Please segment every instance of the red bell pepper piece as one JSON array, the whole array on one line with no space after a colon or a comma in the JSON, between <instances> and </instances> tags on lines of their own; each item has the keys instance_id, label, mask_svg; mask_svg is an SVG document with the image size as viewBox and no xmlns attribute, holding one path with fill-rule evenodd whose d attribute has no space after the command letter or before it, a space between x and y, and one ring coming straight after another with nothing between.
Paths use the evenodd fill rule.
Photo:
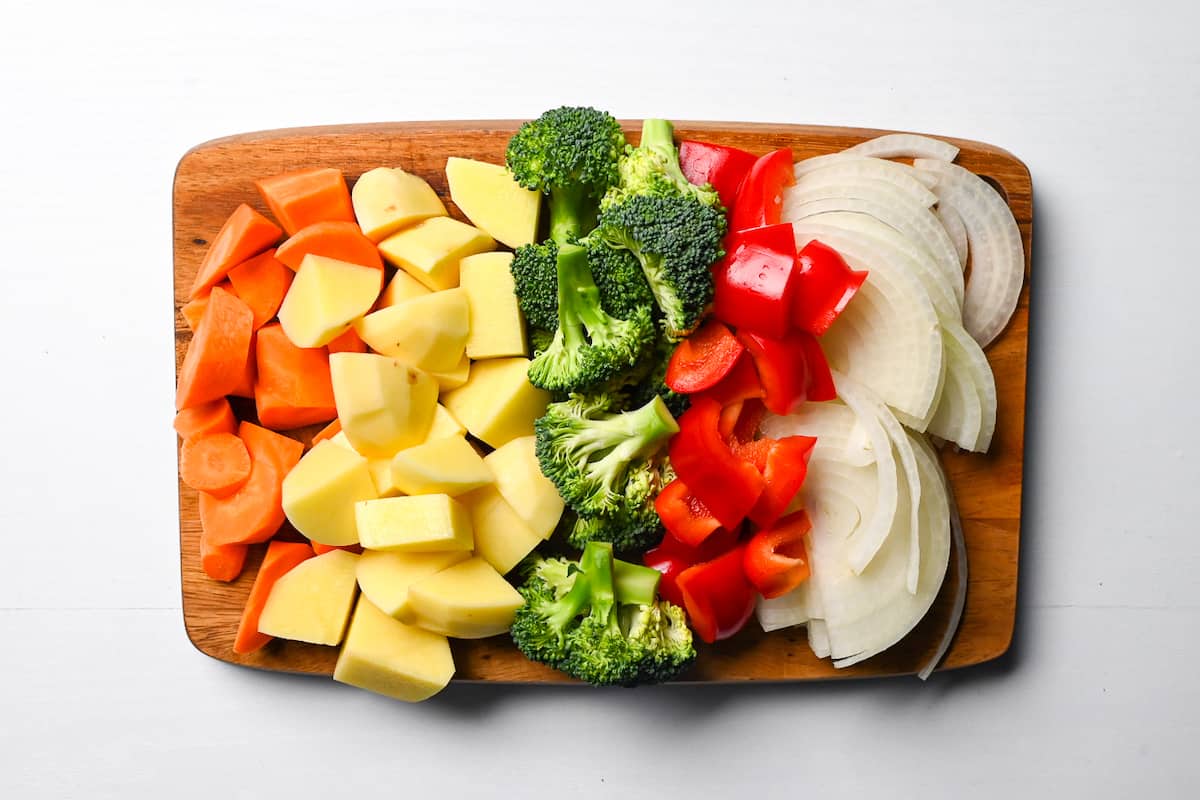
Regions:
<instances>
[{"instance_id":1,"label":"red bell pepper piece","mask_svg":"<svg viewBox=\"0 0 1200 800\"><path fill-rule=\"evenodd\" d=\"M721 527L720 523L700 500L693 495L683 481L676 479L664 486L655 501L655 509L668 533L680 542L692 547L698 547L713 533Z\"/></svg>"},{"instance_id":2,"label":"red bell pepper piece","mask_svg":"<svg viewBox=\"0 0 1200 800\"><path fill-rule=\"evenodd\" d=\"M801 331L793 331L784 338L775 339L743 331L737 334L753 359L764 391L764 402L767 408L777 414L784 415L794 413L807 398L808 371L805 347L801 340L808 335Z\"/></svg>"},{"instance_id":3,"label":"red bell pepper piece","mask_svg":"<svg viewBox=\"0 0 1200 800\"><path fill-rule=\"evenodd\" d=\"M718 529L706 539L702 545L693 547L684 544L672 536L665 536L658 546L646 552L643 557L643 564L659 571L662 575L659 585L659 595L679 607L684 607L682 594L676 583L678 576L691 566L712 560L732 549L739 541L736 533L723 529Z\"/></svg>"},{"instance_id":4,"label":"red bell pepper piece","mask_svg":"<svg viewBox=\"0 0 1200 800\"><path fill-rule=\"evenodd\" d=\"M692 394L708 388L718 383L733 369L744 350L744 346L722 321L710 318L703 325L677 345L669 360L664 380L668 387L679 393Z\"/></svg>"},{"instance_id":5,"label":"red bell pepper piece","mask_svg":"<svg viewBox=\"0 0 1200 800\"><path fill-rule=\"evenodd\" d=\"M733 529L743 520L763 491L764 479L754 465L736 456L719 434L720 405L710 398L698 396L693 399L691 406L678 420L680 431L669 442L669 456L678 476L726 529Z\"/></svg>"},{"instance_id":6,"label":"red bell pepper piece","mask_svg":"<svg viewBox=\"0 0 1200 800\"><path fill-rule=\"evenodd\" d=\"M796 267L797 256L793 227L789 224L775 224L734 233L726 247L728 253L714 267L714 313L716 317L739 329L779 338L785 335L792 325L798 274Z\"/></svg>"},{"instance_id":7,"label":"red bell pepper piece","mask_svg":"<svg viewBox=\"0 0 1200 800\"><path fill-rule=\"evenodd\" d=\"M709 397L723 407L752 398L763 398L764 391L754 364L753 358L744 351L733 367L722 380L704 392L704 396Z\"/></svg>"},{"instance_id":8,"label":"red bell pepper piece","mask_svg":"<svg viewBox=\"0 0 1200 800\"><path fill-rule=\"evenodd\" d=\"M755 606L756 594L744 571L746 544L740 544L734 548L712 560L691 566L677 576L676 584L682 596L684 608L694 631L704 641L710 643L730 637L740 631L752 614Z\"/></svg>"},{"instance_id":9,"label":"red bell pepper piece","mask_svg":"<svg viewBox=\"0 0 1200 800\"><path fill-rule=\"evenodd\" d=\"M797 334L805 355L805 360L807 371L806 391L808 401L825 401L835 399L837 395L835 384L826 358L818 340L813 335Z\"/></svg>"},{"instance_id":10,"label":"red bell pepper piece","mask_svg":"<svg viewBox=\"0 0 1200 800\"><path fill-rule=\"evenodd\" d=\"M724 207L729 210L734 205L739 187L756 160L756 156L744 150L727 146L684 139L679 146L680 168L689 182L698 185L710 184L717 192Z\"/></svg>"},{"instance_id":11,"label":"red bell pepper piece","mask_svg":"<svg viewBox=\"0 0 1200 800\"><path fill-rule=\"evenodd\" d=\"M868 276L868 272L852 270L837 251L813 239L800 250L796 260L797 273L793 307L793 321L796 326L818 336L823 335L857 292Z\"/></svg>"},{"instance_id":12,"label":"red bell pepper piece","mask_svg":"<svg viewBox=\"0 0 1200 800\"><path fill-rule=\"evenodd\" d=\"M737 198L729 215L729 230L734 232L779 223L781 219L783 189L795 183L792 151L786 148L767 153L756 160L745 177L738 191Z\"/></svg>"},{"instance_id":13,"label":"red bell pepper piece","mask_svg":"<svg viewBox=\"0 0 1200 800\"><path fill-rule=\"evenodd\" d=\"M793 590L811 575L804 538L811 528L811 523L807 514L803 509L783 518L774 525L756 532L745 545L743 567L747 579L764 598L779 597Z\"/></svg>"},{"instance_id":14,"label":"red bell pepper piece","mask_svg":"<svg viewBox=\"0 0 1200 800\"><path fill-rule=\"evenodd\" d=\"M789 436L778 440L761 439L753 444L767 442L765 461L762 472L765 480L765 489L748 515L754 523L764 528L774 525L785 512L801 488L806 477L808 461L817 440L813 437L799 436Z\"/></svg>"}]
</instances>

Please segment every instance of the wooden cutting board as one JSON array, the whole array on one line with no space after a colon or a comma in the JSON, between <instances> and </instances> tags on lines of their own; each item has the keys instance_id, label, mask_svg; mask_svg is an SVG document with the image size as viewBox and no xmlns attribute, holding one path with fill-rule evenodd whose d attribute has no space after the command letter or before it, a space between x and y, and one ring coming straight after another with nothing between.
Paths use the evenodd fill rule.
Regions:
<instances>
[{"instance_id":1,"label":"wooden cutting board","mask_svg":"<svg viewBox=\"0 0 1200 800\"><path fill-rule=\"evenodd\" d=\"M174 185L174 292L177 371L191 335L179 312L209 242L238 203L246 202L267 213L252 182L256 179L304 167L325 166L340 168L350 181L375 166L397 166L426 178L443 197L448 197L444 169L447 156L455 155L502 163L506 143L519 121L443 121L334 126L249 133L207 142L186 153L177 167ZM988 179L1006 196L1021 230L1026 256L1026 278L1014 319L987 351L998 389L998 422L990 453L942 455L963 517L969 562L967 604L962 624L941 669L975 665L1001 656L1010 646L1015 620L1022 489L1032 218L1031 177L1024 164L1002 149L978 142L948 139L962 149L956 162ZM803 628L763 634L754 620L736 637L713 646L700 644L696 667L685 677L691 681L780 681L884 676L915 673L933 653L947 623L958 577L952 556L950 573L929 615L903 642L875 658L841 671L811 655ZM231 649L240 614L266 545L254 546L241 577L228 585L208 579L200 568L198 552L199 523L196 492L179 483L179 495L183 612L188 637L200 651L220 660L266 670L331 675L337 649L277 640L253 655L237 656ZM837 151L889 131L756 123L679 122L676 135L740 147L756 153L789 146L797 159ZM504 636L486 640L452 642L458 680L520 683L565 681L560 673L526 660ZM641 122L628 121L625 129L636 133ZM310 437L314 431L299 431L297 438ZM253 403L238 410L252 415ZM463 217L447 200L452 215Z\"/></svg>"}]
</instances>

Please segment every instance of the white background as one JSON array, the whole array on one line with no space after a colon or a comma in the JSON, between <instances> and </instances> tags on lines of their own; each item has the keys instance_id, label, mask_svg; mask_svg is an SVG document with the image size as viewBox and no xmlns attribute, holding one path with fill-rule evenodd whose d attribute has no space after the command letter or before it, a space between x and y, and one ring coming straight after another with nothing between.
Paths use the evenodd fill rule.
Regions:
<instances>
[{"instance_id":1,"label":"white background","mask_svg":"<svg viewBox=\"0 0 1200 800\"><path fill-rule=\"evenodd\" d=\"M1187 2L700 2L670 14L651 1L529 4L238 2L68 4L6 0L0 25L0 381L0 643L0 797L399 797L404 796L821 797L876 790L892 797L1195 797L1200 615L1196 317L1200 94L1199 13ZM620 690L454 687L425 705L406 706L325 681L260 674L220 664L195 652L184 636L179 601L173 396L170 197L173 166L189 146L220 135L272 127L385 120L528 117L559 103L591 103L619 115L857 125L938 133L995 142L1023 159L1033 172L1036 210L1025 505L1018 627L1013 653L998 664L934 678L849 684Z\"/></svg>"}]
</instances>

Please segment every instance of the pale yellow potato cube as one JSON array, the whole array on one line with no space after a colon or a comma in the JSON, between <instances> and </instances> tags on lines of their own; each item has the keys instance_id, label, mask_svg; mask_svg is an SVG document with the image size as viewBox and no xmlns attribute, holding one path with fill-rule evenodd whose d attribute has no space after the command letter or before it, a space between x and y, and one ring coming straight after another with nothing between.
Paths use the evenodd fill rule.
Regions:
<instances>
[{"instance_id":1,"label":"pale yellow potato cube","mask_svg":"<svg viewBox=\"0 0 1200 800\"><path fill-rule=\"evenodd\" d=\"M413 626L406 625L387 615L365 598L360 598L335 667L333 678L339 682L406 702L419 702L436 694L448 684L454 674L455 668L447 637Z\"/></svg>"},{"instance_id":2,"label":"pale yellow potato cube","mask_svg":"<svg viewBox=\"0 0 1200 800\"><path fill-rule=\"evenodd\" d=\"M455 369L463 356L466 341L470 328L470 319L466 293L460 287L443 291L434 292L367 314L355 323L356 332L370 348L380 354L394 357L425 371L449 371Z\"/></svg>"},{"instance_id":3,"label":"pale yellow potato cube","mask_svg":"<svg viewBox=\"0 0 1200 800\"><path fill-rule=\"evenodd\" d=\"M355 216L365 236L377 243L402 228L428 218L447 214L444 205L436 192L424 179L398 168L379 167L365 173L355 182L351 195Z\"/></svg>"},{"instance_id":4,"label":"pale yellow potato cube","mask_svg":"<svg viewBox=\"0 0 1200 800\"><path fill-rule=\"evenodd\" d=\"M446 371L430 371L430 375L435 379L441 392L451 391L464 385L469 378L471 361L464 352L461 359L453 369Z\"/></svg>"},{"instance_id":5,"label":"pale yellow potato cube","mask_svg":"<svg viewBox=\"0 0 1200 800\"><path fill-rule=\"evenodd\" d=\"M505 633L511 625L516 612L524 603L523 597L482 557L476 556L413 583L409 589L409 604L418 625L431 631L456 638L472 639L489 637Z\"/></svg>"},{"instance_id":6,"label":"pale yellow potato cube","mask_svg":"<svg viewBox=\"0 0 1200 800\"><path fill-rule=\"evenodd\" d=\"M376 308L384 308L392 306L405 301L430 294L431 290L422 284L406 272L398 270L389 282L377 301Z\"/></svg>"},{"instance_id":7,"label":"pale yellow potato cube","mask_svg":"<svg viewBox=\"0 0 1200 800\"><path fill-rule=\"evenodd\" d=\"M355 511L360 544L367 549L401 552L431 552L453 550L472 550L473 536L469 515L461 504L444 493L415 496L402 496L369 500L356 504Z\"/></svg>"},{"instance_id":8,"label":"pale yellow potato cube","mask_svg":"<svg viewBox=\"0 0 1200 800\"><path fill-rule=\"evenodd\" d=\"M425 553L398 553L370 550L365 550L359 559L356 573L360 590L376 606L385 613L403 621L411 621L412 617L408 607L408 589L412 583L467 559L472 555L466 550Z\"/></svg>"},{"instance_id":9,"label":"pale yellow potato cube","mask_svg":"<svg viewBox=\"0 0 1200 800\"><path fill-rule=\"evenodd\" d=\"M471 519L475 545L475 554L484 558L498 573L507 574L543 541L543 537L529 527L505 500L494 486L485 486L457 498L466 506Z\"/></svg>"},{"instance_id":10,"label":"pale yellow potato cube","mask_svg":"<svg viewBox=\"0 0 1200 800\"><path fill-rule=\"evenodd\" d=\"M357 453L357 452L353 447L343 430L327 439L329 442L345 448Z\"/></svg>"},{"instance_id":11,"label":"pale yellow potato cube","mask_svg":"<svg viewBox=\"0 0 1200 800\"><path fill-rule=\"evenodd\" d=\"M495 241L484 232L475 227L449 217L433 217L396 233L380 242L379 249L384 258L393 265L407 272L428 288L437 291L456 287L459 283L459 263L462 258L495 249Z\"/></svg>"},{"instance_id":12,"label":"pale yellow potato cube","mask_svg":"<svg viewBox=\"0 0 1200 800\"><path fill-rule=\"evenodd\" d=\"M333 547L358 543L355 515L355 502L376 498L376 489L365 458L353 450L327 440L318 443L302 457L298 463L285 477L282 483L282 505L287 518L299 532L313 541Z\"/></svg>"},{"instance_id":13,"label":"pale yellow potato cube","mask_svg":"<svg viewBox=\"0 0 1200 800\"><path fill-rule=\"evenodd\" d=\"M392 460L388 458L378 458L376 459L368 459L368 467L375 485L378 497L394 497L405 493L396 481L392 469Z\"/></svg>"},{"instance_id":14,"label":"pale yellow potato cube","mask_svg":"<svg viewBox=\"0 0 1200 800\"><path fill-rule=\"evenodd\" d=\"M304 257L278 312L279 321L286 336L296 347L311 348L324 346L347 330L355 319L368 312L378 297L381 280L380 270L311 254Z\"/></svg>"},{"instance_id":15,"label":"pale yellow potato cube","mask_svg":"<svg viewBox=\"0 0 1200 800\"><path fill-rule=\"evenodd\" d=\"M528 352L525 321L516 300L514 280L510 270L512 253L484 253L464 258L460 263L460 283L468 299L470 314L470 331L466 341L466 354L472 359L525 356Z\"/></svg>"},{"instance_id":16,"label":"pale yellow potato cube","mask_svg":"<svg viewBox=\"0 0 1200 800\"><path fill-rule=\"evenodd\" d=\"M430 442L452 436L462 436L466 434L466 429L442 404L438 403L426 442Z\"/></svg>"},{"instance_id":17,"label":"pale yellow potato cube","mask_svg":"<svg viewBox=\"0 0 1200 800\"><path fill-rule=\"evenodd\" d=\"M409 495L444 494L453 497L494 482L492 472L484 460L462 436L439 439L400 451L391 462L393 479L402 492Z\"/></svg>"},{"instance_id":18,"label":"pale yellow potato cube","mask_svg":"<svg viewBox=\"0 0 1200 800\"><path fill-rule=\"evenodd\" d=\"M473 362L467 384L443 395L441 400L453 416L463 424L471 434L493 447L500 447L512 439L533 434L535 420L543 415L550 400L550 394L534 386L528 380L529 358L503 358Z\"/></svg>"},{"instance_id":19,"label":"pale yellow potato cube","mask_svg":"<svg viewBox=\"0 0 1200 800\"><path fill-rule=\"evenodd\" d=\"M447 161L446 172L451 199L472 223L509 247L514 248L535 242L541 206L541 193L520 187L505 166L451 156Z\"/></svg>"},{"instance_id":20,"label":"pale yellow potato cube","mask_svg":"<svg viewBox=\"0 0 1200 800\"><path fill-rule=\"evenodd\" d=\"M333 550L302 562L278 579L271 589L259 619L258 632L274 637L323 645L336 645L341 641L353 606L357 588L356 569L359 556L343 550Z\"/></svg>"},{"instance_id":21,"label":"pale yellow potato cube","mask_svg":"<svg viewBox=\"0 0 1200 800\"><path fill-rule=\"evenodd\" d=\"M336 409L346 437L357 452L372 458L389 458L402 449L421 443L429 433L437 404L438 386L433 378L416 368L396 359L376 354L343 352L330 355L330 371Z\"/></svg>"},{"instance_id":22,"label":"pale yellow potato cube","mask_svg":"<svg viewBox=\"0 0 1200 800\"><path fill-rule=\"evenodd\" d=\"M536 437L531 435L511 440L486 456L485 461L493 473L497 490L523 521L543 539L548 539L556 527L564 509L565 504L555 485L542 473L536 455Z\"/></svg>"}]
</instances>

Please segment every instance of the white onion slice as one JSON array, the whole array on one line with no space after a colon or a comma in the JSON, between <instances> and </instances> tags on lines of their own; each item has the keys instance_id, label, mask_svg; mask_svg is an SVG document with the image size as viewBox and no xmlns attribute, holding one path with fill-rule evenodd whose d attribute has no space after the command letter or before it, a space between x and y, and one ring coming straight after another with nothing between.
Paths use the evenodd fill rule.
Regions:
<instances>
[{"instance_id":1,"label":"white onion slice","mask_svg":"<svg viewBox=\"0 0 1200 800\"><path fill-rule=\"evenodd\" d=\"M958 359L956 366L975 389L978 395L980 406L980 430L974 441L964 442L956 442L960 447L975 452L987 452L993 437L996 423L998 401L994 374L985 354L979 344L962 326L954 325L943 326L943 339L953 338L958 349L954 357Z\"/></svg>"},{"instance_id":2,"label":"white onion slice","mask_svg":"<svg viewBox=\"0 0 1200 800\"><path fill-rule=\"evenodd\" d=\"M982 346L986 346L1000 334L1014 313L1024 278L1025 260L1020 232L1011 210L1001 195L983 179L960 166L936 160L918 159L914 162L918 170L937 175L938 181L935 190L940 202L950 206L958 213L966 229L971 257L971 273L967 283L963 309L963 325Z\"/></svg>"},{"instance_id":3,"label":"white onion slice","mask_svg":"<svg viewBox=\"0 0 1200 800\"><path fill-rule=\"evenodd\" d=\"M807 625L808 642L811 650L819 658L826 658L830 656L830 645L827 625L823 619L813 618Z\"/></svg>"},{"instance_id":4,"label":"white onion slice","mask_svg":"<svg viewBox=\"0 0 1200 800\"><path fill-rule=\"evenodd\" d=\"M919 173L911 166L870 158L853 159L847 158L829 162L798 177L796 183L797 187L864 181L887 183L924 207L930 207L937 203L937 196L917 177Z\"/></svg>"},{"instance_id":5,"label":"white onion slice","mask_svg":"<svg viewBox=\"0 0 1200 800\"><path fill-rule=\"evenodd\" d=\"M940 159L946 161L954 161L960 149L947 142L915 134L897 133L883 135L848 148L845 152L881 158L903 157Z\"/></svg>"},{"instance_id":6,"label":"white onion slice","mask_svg":"<svg viewBox=\"0 0 1200 800\"><path fill-rule=\"evenodd\" d=\"M961 267L965 271L969 250L968 240L966 230L958 214L951 206L939 205L933 211L942 224L954 245Z\"/></svg>"},{"instance_id":7,"label":"white onion slice","mask_svg":"<svg viewBox=\"0 0 1200 800\"><path fill-rule=\"evenodd\" d=\"M951 614L939 645L929 660L918 673L918 678L926 681L941 662L953 641L961 622L965 608L968 585L968 563L965 540L961 518L953 493L940 470L943 483L947 489L950 528L956 557L957 575L957 582ZM937 461L931 449L926 444L922 449L928 459L936 465Z\"/></svg>"},{"instance_id":8,"label":"white onion slice","mask_svg":"<svg viewBox=\"0 0 1200 800\"><path fill-rule=\"evenodd\" d=\"M869 438L852 410L841 402L805 402L797 412L787 415L766 414L759 427L759 431L766 437L777 439L795 435L816 437L817 441L809 458L826 458L843 462L852 466L871 466L875 461L875 455Z\"/></svg>"},{"instance_id":9,"label":"white onion slice","mask_svg":"<svg viewBox=\"0 0 1200 800\"><path fill-rule=\"evenodd\" d=\"M763 631L768 632L804 624L809 622L807 596L810 582L806 581L789 593L780 597L767 599L760 596L756 605L756 616Z\"/></svg>"},{"instance_id":10,"label":"white onion slice","mask_svg":"<svg viewBox=\"0 0 1200 800\"><path fill-rule=\"evenodd\" d=\"M944 387L935 413L925 431L943 440L951 441L965 449L972 449L979 437L982 424L982 414L979 393L969 372L969 368L964 362L967 358L958 340L943 329L943 341L946 360L946 375ZM974 340L966 336L969 341L975 344Z\"/></svg>"}]
</instances>

